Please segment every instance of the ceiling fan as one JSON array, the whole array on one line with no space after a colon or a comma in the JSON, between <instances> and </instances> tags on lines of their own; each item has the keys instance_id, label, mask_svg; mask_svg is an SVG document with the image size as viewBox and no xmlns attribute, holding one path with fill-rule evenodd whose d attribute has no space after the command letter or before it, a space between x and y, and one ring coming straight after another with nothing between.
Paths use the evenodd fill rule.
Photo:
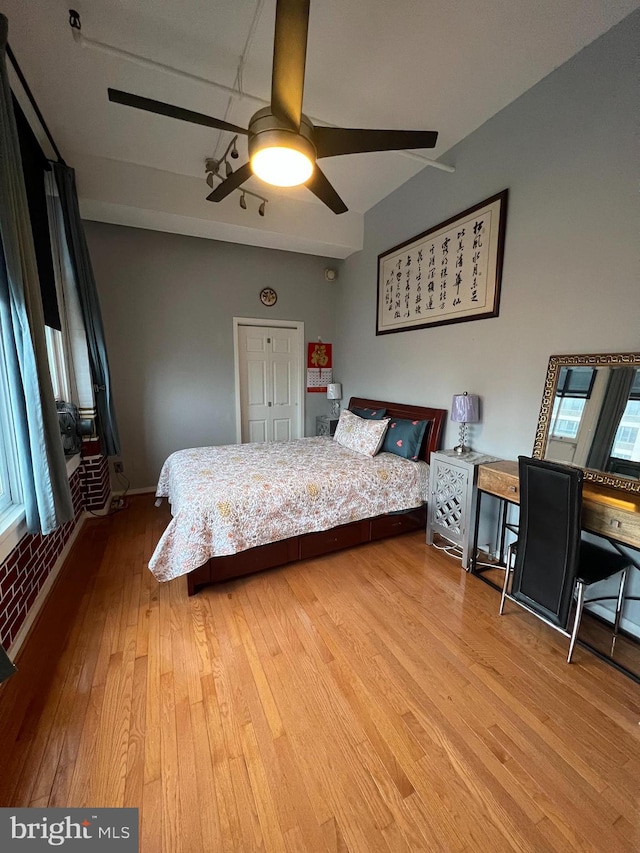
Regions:
<instances>
[{"instance_id":1,"label":"ceiling fan","mask_svg":"<svg viewBox=\"0 0 640 853\"><path fill-rule=\"evenodd\" d=\"M110 101L189 122L248 136L249 160L219 184L207 198L211 202L219 202L249 179L252 174L273 185L286 187L304 184L337 215L348 209L317 163L318 159L355 153L435 147L438 133L433 131L376 130L315 126L302 112L302 107L310 0L277 0L276 11L271 100L270 106L258 110L251 118L247 129L218 119L159 101L108 88Z\"/></svg>"}]
</instances>

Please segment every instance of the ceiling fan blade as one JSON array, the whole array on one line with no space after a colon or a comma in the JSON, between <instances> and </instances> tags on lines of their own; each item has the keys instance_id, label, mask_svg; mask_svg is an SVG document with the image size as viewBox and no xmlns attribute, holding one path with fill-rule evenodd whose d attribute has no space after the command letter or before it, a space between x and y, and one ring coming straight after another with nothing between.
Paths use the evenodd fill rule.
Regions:
<instances>
[{"instance_id":1,"label":"ceiling fan blade","mask_svg":"<svg viewBox=\"0 0 640 853\"><path fill-rule=\"evenodd\" d=\"M306 183L307 188L312 192L337 215L348 211L347 207L322 171L316 164L311 178Z\"/></svg>"},{"instance_id":2,"label":"ceiling fan blade","mask_svg":"<svg viewBox=\"0 0 640 853\"><path fill-rule=\"evenodd\" d=\"M181 120L234 133L248 135L248 130L215 118L156 100L109 88L108 95L110 101L143 110Z\"/></svg>"},{"instance_id":3,"label":"ceiling fan blade","mask_svg":"<svg viewBox=\"0 0 640 853\"><path fill-rule=\"evenodd\" d=\"M432 131L374 130L366 129L355 129L314 126L314 138L318 158L322 158L348 154L378 151L413 149L424 148L434 148L439 133Z\"/></svg>"},{"instance_id":4,"label":"ceiling fan blade","mask_svg":"<svg viewBox=\"0 0 640 853\"><path fill-rule=\"evenodd\" d=\"M232 191L236 189L247 180L252 174L250 163L247 163L237 169L225 180L221 183L207 196L207 200L213 202L219 202L229 195Z\"/></svg>"},{"instance_id":5,"label":"ceiling fan blade","mask_svg":"<svg viewBox=\"0 0 640 853\"><path fill-rule=\"evenodd\" d=\"M278 0L276 10L271 102L271 109L276 118L290 126L293 131L299 131L303 96L310 0Z\"/></svg>"}]
</instances>

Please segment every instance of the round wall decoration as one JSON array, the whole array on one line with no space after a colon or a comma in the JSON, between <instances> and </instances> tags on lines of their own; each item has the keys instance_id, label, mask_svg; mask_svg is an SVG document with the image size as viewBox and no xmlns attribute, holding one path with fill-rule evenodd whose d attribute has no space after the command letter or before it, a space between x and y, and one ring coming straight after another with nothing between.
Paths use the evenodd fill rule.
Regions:
<instances>
[{"instance_id":1,"label":"round wall decoration","mask_svg":"<svg viewBox=\"0 0 640 853\"><path fill-rule=\"evenodd\" d=\"M272 306L276 303L277 299L277 293L271 288L266 287L262 289L260 293L260 299L263 304L268 307Z\"/></svg>"}]
</instances>

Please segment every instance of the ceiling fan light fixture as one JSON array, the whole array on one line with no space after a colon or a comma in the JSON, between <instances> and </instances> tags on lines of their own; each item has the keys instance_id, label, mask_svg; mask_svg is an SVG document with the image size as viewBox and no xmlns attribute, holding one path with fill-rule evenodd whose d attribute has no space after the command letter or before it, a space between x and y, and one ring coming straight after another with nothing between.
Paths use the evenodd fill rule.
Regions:
<instances>
[{"instance_id":1,"label":"ceiling fan light fixture","mask_svg":"<svg viewBox=\"0 0 640 853\"><path fill-rule=\"evenodd\" d=\"M207 180L210 186L215 176L222 182L206 197L209 202L220 202L250 179L252 174L275 186L288 187L304 184L327 207L335 214L345 213L348 208L316 161L330 157L380 151L396 151L435 147L438 134L434 131L362 129L331 126L316 126L302 112L309 17L310 0L275 0L275 24L270 103L253 114L246 129L223 120L168 103L109 88L108 97L111 102L224 132L234 134L221 158L214 162ZM228 159L237 160L239 155L236 143L239 135L247 136L249 160L234 171ZM75 37L80 27L80 15L71 9L70 23ZM449 171L454 169L430 160L432 164ZM237 94L236 90L222 87L225 91ZM224 162L226 178L220 171ZM247 194L262 197L247 190ZM263 215L262 205L258 215Z\"/></svg>"},{"instance_id":2,"label":"ceiling fan light fixture","mask_svg":"<svg viewBox=\"0 0 640 853\"><path fill-rule=\"evenodd\" d=\"M311 177L314 167L312 160L305 154L293 148L273 146L259 150L251 159L251 166L254 174L262 180L273 185L283 187L290 187L303 184Z\"/></svg>"},{"instance_id":3,"label":"ceiling fan light fixture","mask_svg":"<svg viewBox=\"0 0 640 853\"><path fill-rule=\"evenodd\" d=\"M262 180L272 185L286 187L295 186L305 183L312 176L316 158L316 150L312 140L313 128L307 118L302 115L299 133L283 128L280 122L271 112L269 108L264 108L256 113L251 120L249 127L249 152L251 168L254 174Z\"/></svg>"}]
</instances>

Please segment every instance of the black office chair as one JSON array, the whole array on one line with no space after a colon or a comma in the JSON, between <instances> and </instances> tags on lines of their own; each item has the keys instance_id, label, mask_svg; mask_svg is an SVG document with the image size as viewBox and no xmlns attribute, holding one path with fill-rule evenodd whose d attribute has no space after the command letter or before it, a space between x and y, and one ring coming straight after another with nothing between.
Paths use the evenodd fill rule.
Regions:
<instances>
[{"instance_id":1,"label":"black office chair","mask_svg":"<svg viewBox=\"0 0 640 853\"><path fill-rule=\"evenodd\" d=\"M585 591L588 586L622 572L614 621L614 642L618 632L629 560L624 556L581 539L581 513L583 474L581 469L557 463L519 456L520 517L517 541L509 546L499 614L503 614L505 599L514 601L570 638L567 662L571 661L585 602ZM577 599L572 631L567 630L574 593ZM511 591L507 594L508 582L513 571Z\"/></svg>"}]
</instances>

